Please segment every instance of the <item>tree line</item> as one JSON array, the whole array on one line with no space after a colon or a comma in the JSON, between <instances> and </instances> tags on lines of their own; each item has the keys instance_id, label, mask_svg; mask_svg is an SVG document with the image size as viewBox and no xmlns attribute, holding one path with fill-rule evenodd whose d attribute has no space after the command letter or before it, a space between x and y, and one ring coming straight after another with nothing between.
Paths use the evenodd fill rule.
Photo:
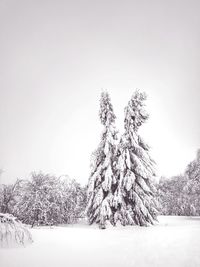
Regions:
<instances>
[{"instance_id":1,"label":"tree line","mask_svg":"<svg viewBox=\"0 0 200 267\"><path fill-rule=\"evenodd\" d=\"M158 191L157 193L160 205L160 210L161 214L166 215L172 215L195 216L200 216L200 149L199 149L194 160L190 162L186 168L185 172L181 175L175 176L170 178L166 178L162 177L161 178L157 187Z\"/></svg>"}]
</instances>

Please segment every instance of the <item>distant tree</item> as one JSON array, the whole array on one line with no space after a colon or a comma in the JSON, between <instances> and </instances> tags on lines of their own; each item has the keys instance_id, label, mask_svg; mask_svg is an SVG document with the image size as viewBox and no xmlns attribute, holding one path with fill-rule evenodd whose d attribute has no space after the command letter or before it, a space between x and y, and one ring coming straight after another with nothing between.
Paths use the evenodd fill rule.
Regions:
<instances>
[{"instance_id":1,"label":"distant tree","mask_svg":"<svg viewBox=\"0 0 200 267\"><path fill-rule=\"evenodd\" d=\"M76 223L77 221L85 216L86 200L87 196L85 187L83 187L73 179L68 178L61 182L62 192L62 203L60 203L61 210L63 217L62 219L64 223Z\"/></svg>"},{"instance_id":2,"label":"distant tree","mask_svg":"<svg viewBox=\"0 0 200 267\"><path fill-rule=\"evenodd\" d=\"M185 173L186 178L187 176L187 183L185 187L185 192L187 193L188 197L188 201L191 208L191 215L200 215L200 148L197 152L195 160L192 161L187 167Z\"/></svg>"},{"instance_id":3,"label":"distant tree","mask_svg":"<svg viewBox=\"0 0 200 267\"><path fill-rule=\"evenodd\" d=\"M10 215L13 211L14 206L16 203L16 198L18 194L18 190L19 182L21 181L17 180L14 184L1 184L0 187L0 212L3 213L10 213Z\"/></svg>"},{"instance_id":4,"label":"distant tree","mask_svg":"<svg viewBox=\"0 0 200 267\"><path fill-rule=\"evenodd\" d=\"M113 213L113 209L112 205L113 201L113 195L117 184L116 177L116 164L117 132L115 126L115 121L116 117L114 113L109 94L106 92L102 92L100 102L100 110L99 114L100 120L104 128L98 148L93 152L91 160L91 174L89 179L88 188L88 194L87 213L88 219L90 224L95 223L99 224L99 228L105 228L107 220L110 224L114 222Z\"/></svg>"},{"instance_id":5,"label":"distant tree","mask_svg":"<svg viewBox=\"0 0 200 267\"><path fill-rule=\"evenodd\" d=\"M155 194L156 190L154 183L155 179L154 162L149 155L149 147L140 136L138 132L140 126L148 119L148 115L144 109L146 97L145 93L143 93L137 90L133 95L126 108L125 109L125 117L124 122L125 132L122 136L118 148L118 179L117 181L118 185L114 195L113 204L115 208L115 212L114 221L117 222L118 220L124 225L134 224L143 226L144 225L152 224L156 221L157 214Z\"/></svg>"},{"instance_id":6,"label":"distant tree","mask_svg":"<svg viewBox=\"0 0 200 267\"><path fill-rule=\"evenodd\" d=\"M49 175L45 175L41 173L32 173L31 180L22 180L20 184L21 188L21 195L18 200L15 206L14 213L22 222L33 225L37 224L38 225L43 224L47 225L48 224L54 224L62 221L61 217L62 215L60 211L61 196L59 190L59 182L57 178L53 176Z\"/></svg>"},{"instance_id":7,"label":"distant tree","mask_svg":"<svg viewBox=\"0 0 200 267\"><path fill-rule=\"evenodd\" d=\"M187 178L183 175L178 175L180 176L176 176L169 178L161 177L161 178L158 185L158 195L160 206L160 213L163 215L190 215L192 211L193 213L193 208L189 206L188 196L185 191L185 187L187 182Z\"/></svg>"},{"instance_id":8,"label":"distant tree","mask_svg":"<svg viewBox=\"0 0 200 267\"><path fill-rule=\"evenodd\" d=\"M158 195L161 206L160 213L166 215L180 215L189 216L200 215L200 150L197 151L196 159L189 163L184 174L182 175L172 177L167 179L165 178L161 178L158 185Z\"/></svg>"}]
</instances>

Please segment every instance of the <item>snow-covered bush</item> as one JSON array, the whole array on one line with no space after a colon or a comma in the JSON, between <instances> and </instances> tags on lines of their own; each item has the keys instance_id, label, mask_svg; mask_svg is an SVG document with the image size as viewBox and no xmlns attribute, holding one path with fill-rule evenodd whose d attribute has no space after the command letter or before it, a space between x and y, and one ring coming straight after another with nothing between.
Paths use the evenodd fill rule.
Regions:
<instances>
[{"instance_id":1,"label":"snow-covered bush","mask_svg":"<svg viewBox=\"0 0 200 267\"><path fill-rule=\"evenodd\" d=\"M79 219L84 217L85 216L86 200L87 196L86 195L86 188L81 187L81 185L74 180L67 177L68 178L64 179L61 183L62 189L62 203L61 203L63 218L63 222L66 223L76 223Z\"/></svg>"},{"instance_id":2,"label":"snow-covered bush","mask_svg":"<svg viewBox=\"0 0 200 267\"><path fill-rule=\"evenodd\" d=\"M33 242L31 234L27 228L26 226L25 226L12 215L10 214L6 214L0 213L0 247L6 247L18 245L25 245Z\"/></svg>"},{"instance_id":3,"label":"snow-covered bush","mask_svg":"<svg viewBox=\"0 0 200 267\"><path fill-rule=\"evenodd\" d=\"M13 211L13 209L16 203L16 197L18 193L19 180L18 180L13 184L0 184L0 212L3 213L12 213Z\"/></svg>"},{"instance_id":4,"label":"snow-covered bush","mask_svg":"<svg viewBox=\"0 0 200 267\"><path fill-rule=\"evenodd\" d=\"M48 174L38 173L32 173L30 180L21 180L18 188L18 192L16 204L13 211L14 215L24 223L33 225L52 225L64 223L71 223L76 221L81 215L82 210L84 210L84 198L85 196L84 191L78 183L65 177L64 180Z\"/></svg>"},{"instance_id":5,"label":"snow-covered bush","mask_svg":"<svg viewBox=\"0 0 200 267\"><path fill-rule=\"evenodd\" d=\"M21 187L19 191L18 201L17 202L14 209L14 215L18 218L24 223L33 225L37 224L38 225L44 224L45 225L49 224L53 224L61 221L61 213L59 207L59 202L61 197L58 188L59 186L58 179L53 176L47 175L40 173L32 173L31 180L22 180L20 184Z\"/></svg>"}]
</instances>

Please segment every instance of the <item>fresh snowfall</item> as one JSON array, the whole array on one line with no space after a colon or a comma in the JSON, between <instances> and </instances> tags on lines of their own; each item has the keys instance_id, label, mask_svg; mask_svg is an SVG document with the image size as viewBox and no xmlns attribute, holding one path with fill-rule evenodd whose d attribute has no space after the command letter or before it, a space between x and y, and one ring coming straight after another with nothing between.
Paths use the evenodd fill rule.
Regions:
<instances>
[{"instance_id":1,"label":"fresh snowfall","mask_svg":"<svg viewBox=\"0 0 200 267\"><path fill-rule=\"evenodd\" d=\"M67 267L105 267L109 266L124 267L196 267L200 266L200 255L199 251L200 245L200 217L164 216L158 216L159 224L150 227L130 226L125 227L118 225L116 227L110 226L105 230L101 230L97 225L90 226L85 223L80 223L76 225L65 225L57 227L38 227L30 229L34 242L24 247L5 249L0 249L0 266L3 267Z\"/></svg>"}]
</instances>

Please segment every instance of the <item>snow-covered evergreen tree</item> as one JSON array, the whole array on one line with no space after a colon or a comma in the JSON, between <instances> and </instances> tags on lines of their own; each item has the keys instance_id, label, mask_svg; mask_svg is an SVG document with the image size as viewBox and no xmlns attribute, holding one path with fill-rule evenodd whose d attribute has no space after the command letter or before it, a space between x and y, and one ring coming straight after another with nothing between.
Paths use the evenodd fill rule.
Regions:
<instances>
[{"instance_id":1,"label":"snow-covered evergreen tree","mask_svg":"<svg viewBox=\"0 0 200 267\"><path fill-rule=\"evenodd\" d=\"M138 132L139 127L148 119L148 115L144 109L146 97L145 94L137 90L133 95L126 108L125 109L125 117L124 122L125 132L122 136L118 148L118 186L114 195L113 204L116 210L114 218L115 222L119 221L124 225L135 224L143 226L144 225L153 224L156 219L157 212L156 207L156 203L154 195L155 188L154 183L154 178L155 174L154 167L154 162L149 155L149 148L140 136Z\"/></svg>"},{"instance_id":2,"label":"snow-covered evergreen tree","mask_svg":"<svg viewBox=\"0 0 200 267\"><path fill-rule=\"evenodd\" d=\"M109 95L107 92L102 92L100 102L100 110L99 114L100 120L104 128L99 146L96 151L92 154L91 165L91 174L89 179L88 188L88 197L87 210L86 208L88 219L90 224L95 223L99 224L100 228L106 228L106 220L113 224L113 217L114 213L112 205L113 201L113 195L117 184L116 177L116 164L117 132L115 126L115 120L116 118L114 114L113 109Z\"/></svg>"}]
</instances>

